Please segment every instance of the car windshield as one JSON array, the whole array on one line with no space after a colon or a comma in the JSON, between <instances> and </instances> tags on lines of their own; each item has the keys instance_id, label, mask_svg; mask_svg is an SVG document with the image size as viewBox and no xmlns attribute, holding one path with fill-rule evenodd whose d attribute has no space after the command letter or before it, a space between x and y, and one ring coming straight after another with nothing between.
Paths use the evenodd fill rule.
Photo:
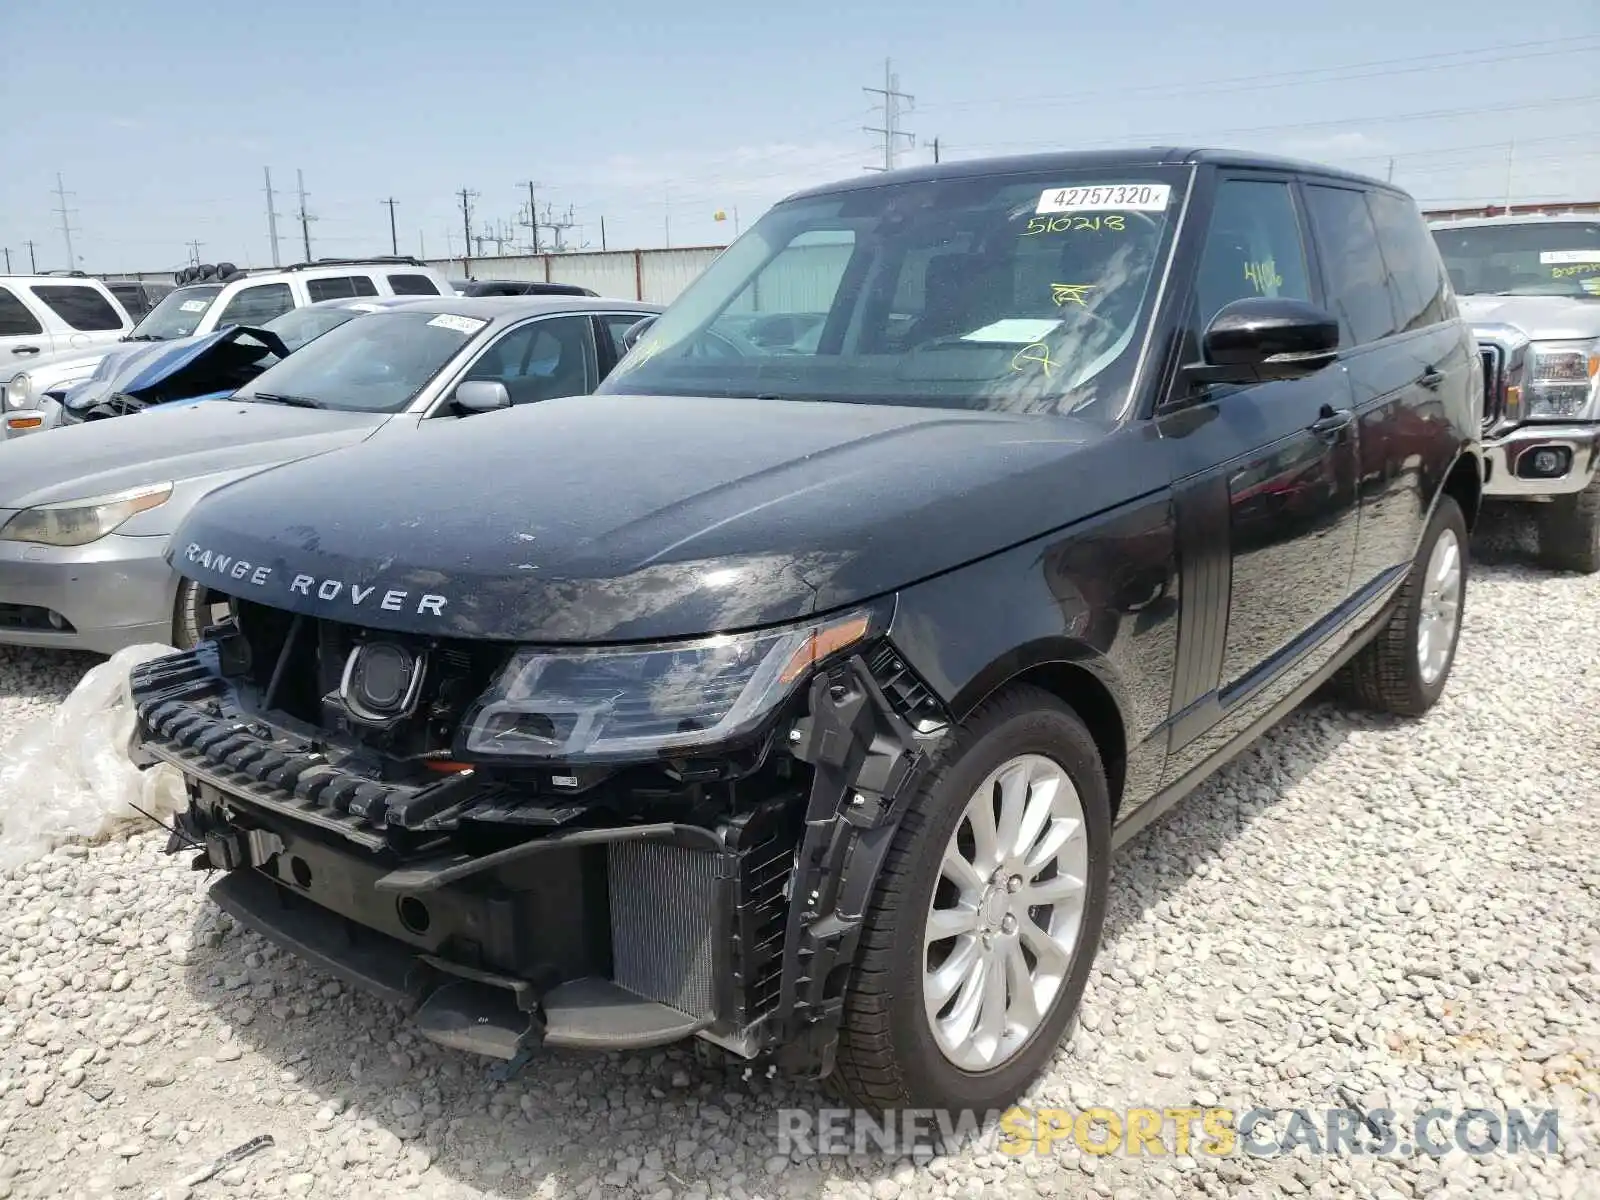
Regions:
<instances>
[{"instance_id":1,"label":"car windshield","mask_svg":"<svg viewBox=\"0 0 1600 1200\"><path fill-rule=\"evenodd\" d=\"M606 392L849 401L1034 413L1121 409L1190 172L1178 167L1134 167L1113 171L1033 172L894 183L786 202L773 209L717 259L647 332L601 388Z\"/></svg>"},{"instance_id":2,"label":"car windshield","mask_svg":"<svg viewBox=\"0 0 1600 1200\"><path fill-rule=\"evenodd\" d=\"M307 306L291 310L265 323L260 327L276 334L291 353L312 340L362 314L361 310L352 308Z\"/></svg>"},{"instance_id":3,"label":"car windshield","mask_svg":"<svg viewBox=\"0 0 1600 1200\"><path fill-rule=\"evenodd\" d=\"M216 298L223 289L221 285L201 285L175 289L162 299L134 328L128 336L130 340L163 340L191 336Z\"/></svg>"},{"instance_id":4,"label":"car windshield","mask_svg":"<svg viewBox=\"0 0 1600 1200\"><path fill-rule=\"evenodd\" d=\"M456 315L407 311L371 313L358 321L348 321L303 345L296 353L265 371L234 395L237 400L285 403L336 410L391 413L404 409L474 335L488 324L482 319Z\"/></svg>"},{"instance_id":5,"label":"car windshield","mask_svg":"<svg viewBox=\"0 0 1600 1200\"><path fill-rule=\"evenodd\" d=\"M1567 296L1577 298L1600 298L1600 222L1545 221L1499 224L1435 230L1434 237L1458 294Z\"/></svg>"}]
</instances>

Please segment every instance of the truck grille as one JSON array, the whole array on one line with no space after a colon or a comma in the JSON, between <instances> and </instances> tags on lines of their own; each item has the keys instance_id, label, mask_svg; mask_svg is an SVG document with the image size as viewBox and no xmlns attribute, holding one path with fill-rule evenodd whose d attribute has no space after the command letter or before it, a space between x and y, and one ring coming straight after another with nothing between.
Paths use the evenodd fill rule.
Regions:
<instances>
[{"instance_id":1,"label":"truck grille","mask_svg":"<svg viewBox=\"0 0 1600 1200\"><path fill-rule=\"evenodd\" d=\"M1479 350L1483 372L1484 394L1484 407L1483 428L1486 432L1500 422L1506 414L1506 374L1504 369L1505 355L1500 347L1491 343L1479 342Z\"/></svg>"}]
</instances>

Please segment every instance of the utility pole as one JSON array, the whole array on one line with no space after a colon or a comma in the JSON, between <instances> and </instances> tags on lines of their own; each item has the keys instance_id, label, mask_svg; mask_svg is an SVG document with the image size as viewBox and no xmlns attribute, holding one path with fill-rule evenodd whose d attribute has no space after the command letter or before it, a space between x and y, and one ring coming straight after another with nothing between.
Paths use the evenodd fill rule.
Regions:
<instances>
[{"instance_id":1,"label":"utility pole","mask_svg":"<svg viewBox=\"0 0 1600 1200\"><path fill-rule=\"evenodd\" d=\"M192 240L186 243L190 250L190 259L191 265L199 265L200 261L199 249L204 243L197 240Z\"/></svg>"},{"instance_id":2,"label":"utility pole","mask_svg":"<svg viewBox=\"0 0 1600 1200\"><path fill-rule=\"evenodd\" d=\"M35 250L35 243L31 239L24 242L29 252L30 271L33 275L38 273Z\"/></svg>"},{"instance_id":3,"label":"utility pole","mask_svg":"<svg viewBox=\"0 0 1600 1200\"><path fill-rule=\"evenodd\" d=\"M461 210L463 219L464 240L464 254L471 255L473 238L471 227L471 207L470 200L478 194L463 187L459 193Z\"/></svg>"},{"instance_id":4,"label":"utility pole","mask_svg":"<svg viewBox=\"0 0 1600 1200\"><path fill-rule=\"evenodd\" d=\"M553 216L547 204L544 226L551 229L554 235L554 245L551 252L560 253L569 249L564 243L563 235L565 231L576 227L574 219L574 211L570 205L564 218L559 219Z\"/></svg>"},{"instance_id":5,"label":"utility pole","mask_svg":"<svg viewBox=\"0 0 1600 1200\"><path fill-rule=\"evenodd\" d=\"M307 193L304 188L303 171L297 169L297 183L299 202L298 218L301 226L304 254L306 263L312 261L312 254L309 233L309 223L317 218L307 213L306 204Z\"/></svg>"},{"instance_id":6,"label":"utility pole","mask_svg":"<svg viewBox=\"0 0 1600 1200\"><path fill-rule=\"evenodd\" d=\"M11 260L9 247L3 247L5 262L5 274L11 274Z\"/></svg>"},{"instance_id":7,"label":"utility pole","mask_svg":"<svg viewBox=\"0 0 1600 1200\"><path fill-rule=\"evenodd\" d=\"M380 204L388 207L391 230L391 245L393 254L398 258L398 247L395 212L397 201L392 197L379 202Z\"/></svg>"},{"instance_id":8,"label":"utility pole","mask_svg":"<svg viewBox=\"0 0 1600 1200\"><path fill-rule=\"evenodd\" d=\"M606 228L603 214L600 218L601 251L606 251L607 247ZM8 272L9 270L9 251L7 251L8 257Z\"/></svg>"},{"instance_id":9,"label":"utility pole","mask_svg":"<svg viewBox=\"0 0 1600 1200\"><path fill-rule=\"evenodd\" d=\"M419 259L426 260L425 237L423 231L419 229L418 233L419 241Z\"/></svg>"},{"instance_id":10,"label":"utility pole","mask_svg":"<svg viewBox=\"0 0 1600 1200\"><path fill-rule=\"evenodd\" d=\"M539 228L535 198L535 188L542 185L530 180L518 185L526 187L528 192L528 224L531 228L532 244L532 252L536 255L540 253Z\"/></svg>"},{"instance_id":11,"label":"utility pole","mask_svg":"<svg viewBox=\"0 0 1600 1200\"><path fill-rule=\"evenodd\" d=\"M1395 166L1395 158L1389 157L1388 164L1387 181L1392 182Z\"/></svg>"},{"instance_id":12,"label":"utility pole","mask_svg":"<svg viewBox=\"0 0 1600 1200\"><path fill-rule=\"evenodd\" d=\"M914 107L914 96L898 91L898 76L893 73L891 60L885 59L885 88L863 88L866 93L883 96L884 124L880 127L863 127L865 131L881 135L883 140L883 166L868 169L890 171L894 169L898 146L897 139L905 139L908 145L915 146L915 135L900 128L901 102L904 101L907 112Z\"/></svg>"},{"instance_id":13,"label":"utility pole","mask_svg":"<svg viewBox=\"0 0 1600 1200\"><path fill-rule=\"evenodd\" d=\"M939 164L940 160L940 139L936 136L932 143L932 152L934 164Z\"/></svg>"},{"instance_id":14,"label":"utility pole","mask_svg":"<svg viewBox=\"0 0 1600 1200\"><path fill-rule=\"evenodd\" d=\"M1513 190L1513 177L1515 158L1515 141L1513 137L1508 148L1508 157L1506 173L1505 204L1505 212L1510 213L1512 204Z\"/></svg>"},{"instance_id":15,"label":"utility pole","mask_svg":"<svg viewBox=\"0 0 1600 1200\"><path fill-rule=\"evenodd\" d=\"M68 271L77 269L77 260L75 256L72 241L72 232L69 213L76 210L69 210L66 205L66 198L70 193L65 191L61 173L58 172L56 193L58 200L57 212L61 219L61 228L65 243L67 258L67 267Z\"/></svg>"},{"instance_id":16,"label":"utility pole","mask_svg":"<svg viewBox=\"0 0 1600 1200\"><path fill-rule=\"evenodd\" d=\"M270 174L270 168L264 166L264 175L269 238L272 262L275 268L281 265L278 233L276 221L279 215L275 210L275 195Z\"/></svg>"}]
</instances>

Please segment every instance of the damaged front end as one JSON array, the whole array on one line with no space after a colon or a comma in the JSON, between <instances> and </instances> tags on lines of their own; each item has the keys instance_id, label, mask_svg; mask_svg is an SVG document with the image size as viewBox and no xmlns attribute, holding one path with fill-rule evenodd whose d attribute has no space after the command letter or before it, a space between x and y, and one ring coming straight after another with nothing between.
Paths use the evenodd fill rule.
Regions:
<instances>
[{"instance_id":1,"label":"damaged front end","mask_svg":"<svg viewBox=\"0 0 1600 1200\"><path fill-rule=\"evenodd\" d=\"M222 331L176 343L159 343L107 358L93 377L68 392L63 401L59 423L63 426L139 413L155 406L170 406L230 395L291 353L281 338L269 329L232 325Z\"/></svg>"},{"instance_id":2,"label":"damaged front end","mask_svg":"<svg viewBox=\"0 0 1600 1200\"><path fill-rule=\"evenodd\" d=\"M497 643L380 632L234 600L231 615L198 649L141 665L132 675L136 756L178 766L191 796L168 851L196 850L194 867L227 871L210 892L241 923L356 986L410 1009L421 1033L442 1044L519 1063L535 1046L634 1050L697 1035L748 1059L774 1055L786 1069L817 1076L831 1070L842 1002L863 914L924 752L943 735L947 714L884 637L886 610L814 625L784 667L777 702L744 725L718 724L698 743L691 722L664 700L651 711L674 720L662 747L645 753L641 738L607 740L597 727L633 705L614 663L584 665L586 691L545 663L530 676L525 652ZM528 679L561 696L538 714L505 712ZM609 680L596 716L594 679ZM517 753L495 755L509 737Z\"/></svg>"}]
</instances>

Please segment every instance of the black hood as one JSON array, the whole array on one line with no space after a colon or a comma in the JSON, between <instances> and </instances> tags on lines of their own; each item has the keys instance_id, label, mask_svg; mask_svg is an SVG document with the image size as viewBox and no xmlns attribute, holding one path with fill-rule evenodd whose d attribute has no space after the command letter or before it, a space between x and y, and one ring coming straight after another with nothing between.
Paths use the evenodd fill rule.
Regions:
<instances>
[{"instance_id":1,"label":"black hood","mask_svg":"<svg viewBox=\"0 0 1600 1200\"><path fill-rule=\"evenodd\" d=\"M787 621L895 590L1094 513L1127 497L1112 455L1084 453L1109 436L1103 427L1071 419L854 404L588 395L445 422L415 438L383 438L227 485L200 501L172 539L173 562L183 574L261 603L371 627L516 641L619 641L689 636Z\"/></svg>"}]
</instances>

